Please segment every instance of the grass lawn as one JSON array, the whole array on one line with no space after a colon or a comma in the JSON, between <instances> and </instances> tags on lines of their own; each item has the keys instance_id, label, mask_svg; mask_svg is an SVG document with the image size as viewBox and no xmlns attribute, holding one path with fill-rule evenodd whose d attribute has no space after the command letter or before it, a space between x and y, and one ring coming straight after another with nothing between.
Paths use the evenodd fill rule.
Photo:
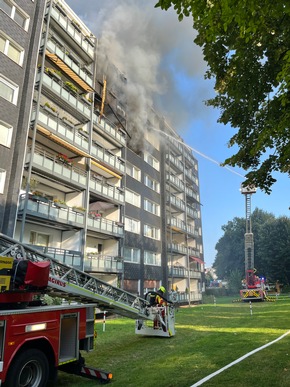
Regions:
<instances>
[{"instance_id":1,"label":"grass lawn","mask_svg":"<svg viewBox=\"0 0 290 387\"><path fill-rule=\"evenodd\" d=\"M271 342L290 330L290 297L282 297L275 302L262 302L252 303L252 310L249 303L241 302L232 302L232 298L216 298L216 305L213 302L192 307L180 308L176 311L176 334L173 338L142 337L134 334L135 321L125 318L110 319L106 321L106 331L103 332L102 321L96 323L97 336L95 352L84 353L87 365L113 372L113 379L109 385L113 387L189 387L248 353ZM213 386L246 387L290 387L290 333L282 339L248 357L203 383L205 387ZM87 387L95 385L97 382L59 372L57 387Z\"/></svg>"}]
</instances>

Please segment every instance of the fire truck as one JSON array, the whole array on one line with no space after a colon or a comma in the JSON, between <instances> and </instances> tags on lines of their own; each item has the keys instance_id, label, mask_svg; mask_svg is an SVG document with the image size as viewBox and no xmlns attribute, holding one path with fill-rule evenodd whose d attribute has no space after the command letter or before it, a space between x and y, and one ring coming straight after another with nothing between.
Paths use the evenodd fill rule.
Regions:
<instances>
[{"instance_id":1,"label":"fire truck","mask_svg":"<svg viewBox=\"0 0 290 387\"><path fill-rule=\"evenodd\" d=\"M264 282L256 275L256 270L254 266L254 240L252 231L251 216L251 195L255 193L257 189L253 186L249 186L245 187L241 186L241 193L245 195L245 202L246 224L246 232L244 236L245 240L245 279L243 283L244 288L240 290L240 296L243 301L262 301L266 298L266 294L264 286Z\"/></svg>"},{"instance_id":2,"label":"fire truck","mask_svg":"<svg viewBox=\"0 0 290 387\"><path fill-rule=\"evenodd\" d=\"M169 302L159 305L151 305L149 301L113 286L71 266L61 263L51 257L0 233L0 386L13 387L45 387L49 381L55 384L58 370L92 379L99 379L104 382L110 382L113 373L87 366L80 351L90 351L94 350L95 332L95 316L96 308L131 318L136 320L135 329L135 334L166 337L172 337L175 333L175 320L174 305ZM46 305L43 301L44 294L63 299L62 305Z\"/></svg>"}]
</instances>

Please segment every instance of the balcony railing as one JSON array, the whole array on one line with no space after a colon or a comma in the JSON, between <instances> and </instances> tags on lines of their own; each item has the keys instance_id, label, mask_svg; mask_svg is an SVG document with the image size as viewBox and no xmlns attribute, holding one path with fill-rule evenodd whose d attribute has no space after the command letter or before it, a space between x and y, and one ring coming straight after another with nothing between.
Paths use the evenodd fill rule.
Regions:
<instances>
[{"instance_id":1,"label":"balcony railing","mask_svg":"<svg viewBox=\"0 0 290 387\"><path fill-rule=\"evenodd\" d=\"M115 273L121 273L123 270L123 261L119 261L116 257L112 256L103 255L99 255L87 254L85 261L85 270L89 272L94 272Z\"/></svg>"},{"instance_id":2,"label":"balcony railing","mask_svg":"<svg viewBox=\"0 0 290 387\"><path fill-rule=\"evenodd\" d=\"M185 190L187 196L196 200L198 200L197 197L197 193L192 189L188 187L186 187Z\"/></svg>"},{"instance_id":3,"label":"balcony railing","mask_svg":"<svg viewBox=\"0 0 290 387\"><path fill-rule=\"evenodd\" d=\"M105 149L96 144L92 146L91 150L91 154L97 158L98 160L102 161L116 170L116 169L123 173L125 172L125 163L116 156L110 153Z\"/></svg>"},{"instance_id":4,"label":"balcony railing","mask_svg":"<svg viewBox=\"0 0 290 387\"><path fill-rule=\"evenodd\" d=\"M173 252L177 252L181 254L185 255L187 254L187 250L186 246L179 244L174 243L170 244L170 242L167 246L167 248L168 252L172 251Z\"/></svg>"},{"instance_id":5,"label":"balcony railing","mask_svg":"<svg viewBox=\"0 0 290 387\"><path fill-rule=\"evenodd\" d=\"M185 202L182 200L173 195L169 195L168 193L167 198L167 202L171 203L174 206L178 208L183 211L185 211Z\"/></svg>"},{"instance_id":6,"label":"balcony railing","mask_svg":"<svg viewBox=\"0 0 290 387\"><path fill-rule=\"evenodd\" d=\"M179 230L195 236L196 237L200 236L199 235L198 231L196 230L194 226L188 225L183 221L179 219L173 218L168 218L167 220L167 224L172 227L178 228Z\"/></svg>"},{"instance_id":7,"label":"balcony railing","mask_svg":"<svg viewBox=\"0 0 290 387\"><path fill-rule=\"evenodd\" d=\"M57 260L62 263L72 266L75 268L80 269L82 268L82 256L81 252L77 251L68 250L51 247L42 246L34 245L28 245L37 250L52 257L52 258Z\"/></svg>"},{"instance_id":8,"label":"balcony railing","mask_svg":"<svg viewBox=\"0 0 290 387\"><path fill-rule=\"evenodd\" d=\"M119 202L123 204L125 201L124 196L124 192L119 190L118 187L108 186L104 180L101 180L92 178L89 183L90 187L91 190L96 192L102 196Z\"/></svg>"},{"instance_id":9,"label":"balcony railing","mask_svg":"<svg viewBox=\"0 0 290 387\"><path fill-rule=\"evenodd\" d=\"M188 271L185 267L181 267L175 266L173 267L169 267L169 271L168 276L171 277L187 278L188 276Z\"/></svg>"},{"instance_id":10,"label":"balcony railing","mask_svg":"<svg viewBox=\"0 0 290 387\"><path fill-rule=\"evenodd\" d=\"M43 218L48 220L65 224L76 225L80 227L84 227L84 214L76 212L70 208L59 208L53 204L53 202L48 200L44 202L43 199L34 198L35 195L29 194L27 201L27 213L36 217ZM20 197L18 212L19 215L22 215L23 210L26 197L23 193Z\"/></svg>"},{"instance_id":11,"label":"balcony railing","mask_svg":"<svg viewBox=\"0 0 290 387\"><path fill-rule=\"evenodd\" d=\"M49 39L47 43L47 48L57 55L63 62L67 65L81 78L90 86L92 87L93 85L93 80L91 76L80 68L68 55L66 50L65 47L60 47L54 42L50 39Z\"/></svg>"},{"instance_id":12,"label":"balcony railing","mask_svg":"<svg viewBox=\"0 0 290 387\"><path fill-rule=\"evenodd\" d=\"M166 177L167 181L171 182L179 191L184 191L185 187L184 183L178 178L175 176L171 174L167 174Z\"/></svg>"},{"instance_id":13,"label":"balcony railing","mask_svg":"<svg viewBox=\"0 0 290 387\"><path fill-rule=\"evenodd\" d=\"M45 126L47 128L53 131L77 147L81 147L88 152L89 146L88 138L79 134L79 132L72 127L69 126L65 121L50 114L50 112L45 109L41 108L39 112L38 118L38 122ZM32 113L32 120L36 119L35 118L35 112Z\"/></svg>"},{"instance_id":14,"label":"balcony railing","mask_svg":"<svg viewBox=\"0 0 290 387\"><path fill-rule=\"evenodd\" d=\"M118 222L113 221L106 219L102 217L98 217L88 216L88 221L87 219L88 224L88 228L95 231L102 232L102 233L114 235L119 237L123 237L124 233L124 225Z\"/></svg>"},{"instance_id":15,"label":"balcony railing","mask_svg":"<svg viewBox=\"0 0 290 387\"><path fill-rule=\"evenodd\" d=\"M79 95L69 91L65 88L65 84L62 80L57 80L45 73L43 73L43 83L47 88L58 96L89 119L90 119L91 107L87 103L83 101ZM38 82L40 79L40 73L38 73L36 81Z\"/></svg>"},{"instance_id":16,"label":"balcony railing","mask_svg":"<svg viewBox=\"0 0 290 387\"><path fill-rule=\"evenodd\" d=\"M172 164L181 172L183 172L184 168L184 166L182 162L171 154L167 154L166 157L168 165L171 166Z\"/></svg>"},{"instance_id":17,"label":"balcony railing","mask_svg":"<svg viewBox=\"0 0 290 387\"><path fill-rule=\"evenodd\" d=\"M197 178L192 171L193 170L185 169L185 173L186 177L188 177L191 181L195 183L196 187L197 185Z\"/></svg>"},{"instance_id":18,"label":"balcony railing","mask_svg":"<svg viewBox=\"0 0 290 387\"><path fill-rule=\"evenodd\" d=\"M72 183L86 187L87 177L87 173L78 167L70 166L65 163L61 162L56 155L53 155L43 150L36 148L34 154L32 158L32 163L34 167L42 168L40 169L49 173L54 176L60 177L61 179L69 181ZM28 149L28 152L26 156L26 162L29 162L31 159L31 149Z\"/></svg>"},{"instance_id":19,"label":"balcony railing","mask_svg":"<svg viewBox=\"0 0 290 387\"><path fill-rule=\"evenodd\" d=\"M115 127L114 124L110 123L106 120L102 119L100 120L98 115L96 114L94 114L94 124L102 128L102 130L108 134L113 138L123 145L125 146L126 142L126 140L125 133L124 133Z\"/></svg>"},{"instance_id":20,"label":"balcony railing","mask_svg":"<svg viewBox=\"0 0 290 387\"><path fill-rule=\"evenodd\" d=\"M85 36L73 25L73 21L72 21L59 10L55 7L53 7L51 12L51 16L58 22L71 37L75 42L77 42L80 47L93 59L94 55L94 47L90 44Z\"/></svg>"}]
</instances>

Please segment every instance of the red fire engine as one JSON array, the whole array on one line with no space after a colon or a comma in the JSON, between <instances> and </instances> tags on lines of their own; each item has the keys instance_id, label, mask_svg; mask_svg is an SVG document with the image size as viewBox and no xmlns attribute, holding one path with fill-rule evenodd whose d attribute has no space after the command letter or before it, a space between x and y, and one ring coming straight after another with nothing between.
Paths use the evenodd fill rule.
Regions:
<instances>
[{"instance_id":1,"label":"red fire engine","mask_svg":"<svg viewBox=\"0 0 290 387\"><path fill-rule=\"evenodd\" d=\"M77 269L61 263L47 255L41 253L0 233L0 382L9 387L45 387L49 381L55 381L59 370L93 379L100 379L108 383L112 377L112 373L86 366L80 351L90 351L94 350L95 324L95 308L107 310L136 320L136 333L145 335L169 337L175 335L174 324L174 306L169 303L163 306L150 306L148 301L113 286ZM69 300L72 304L53 305L49 306L43 304L40 297L44 294Z\"/></svg>"}]
</instances>

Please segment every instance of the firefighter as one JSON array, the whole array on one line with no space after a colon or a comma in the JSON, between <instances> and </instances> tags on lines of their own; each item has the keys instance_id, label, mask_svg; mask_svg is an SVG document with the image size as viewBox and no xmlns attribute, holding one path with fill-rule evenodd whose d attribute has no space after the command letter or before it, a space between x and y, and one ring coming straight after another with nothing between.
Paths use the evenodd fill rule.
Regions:
<instances>
[{"instance_id":1,"label":"firefighter","mask_svg":"<svg viewBox=\"0 0 290 387\"><path fill-rule=\"evenodd\" d=\"M161 286L157 291L158 294L156 295L156 299L155 301L157 305L161 305L165 304L165 300L163 299L164 293L165 295L166 290L164 286Z\"/></svg>"}]
</instances>

